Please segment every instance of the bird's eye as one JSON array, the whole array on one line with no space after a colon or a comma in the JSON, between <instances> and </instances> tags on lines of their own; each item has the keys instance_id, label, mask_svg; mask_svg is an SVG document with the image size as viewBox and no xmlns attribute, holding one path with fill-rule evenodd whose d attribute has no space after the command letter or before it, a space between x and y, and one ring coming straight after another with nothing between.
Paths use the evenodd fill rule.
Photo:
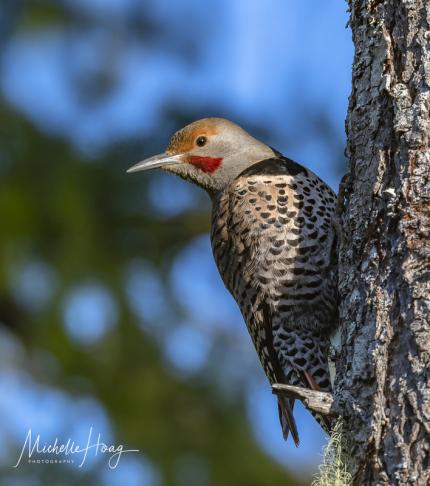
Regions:
<instances>
[{"instance_id":1,"label":"bird's eye","mask_svg":"<svg viewBox=\"0 0 430 486\"><path fill-rule=\"evenodd\" d=\"M196 140L196 145L200 147L203 147L207 142L207 138L204 136L199 136Z\"/></svg>"}]
</instances>

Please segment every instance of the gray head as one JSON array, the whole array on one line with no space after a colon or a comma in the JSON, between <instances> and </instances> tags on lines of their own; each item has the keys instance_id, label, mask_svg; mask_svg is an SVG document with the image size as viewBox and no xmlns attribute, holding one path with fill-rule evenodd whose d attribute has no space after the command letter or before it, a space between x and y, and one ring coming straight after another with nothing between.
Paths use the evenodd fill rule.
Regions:
<instances>
[{"instance_id":1,"label":"gray head","mask_svg":"<svg viewBox=\"0 0 430 486\"><path fill-rule=\"evenodd\" d=\"M160 168L166 171L174 173L185 179L202 187L212 195L223 189L246 168L260 161L274 156L273 150L263 143L255 139L239 126L225 119L219 118L206 118L194 122L175 133L164 153L151 157L131 167L128 172Z\"/></svg>"}]
</instances>

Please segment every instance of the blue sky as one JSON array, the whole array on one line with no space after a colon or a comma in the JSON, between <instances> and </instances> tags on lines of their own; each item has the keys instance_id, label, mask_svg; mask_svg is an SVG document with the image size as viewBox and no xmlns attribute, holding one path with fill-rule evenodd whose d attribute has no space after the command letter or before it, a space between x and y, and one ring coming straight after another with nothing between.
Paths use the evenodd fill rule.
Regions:
<instances>
[{"instance_id":1,"label":"blue sky","mask_svg":"<svg viewBox=\"0 0 430 486\"><path fill-rule=\"evenodd\" d=\"M307 0L215 0L211 2L197 2L190 0L162 0L143 2L136 0L68 0L71 9L80 9L97 21L95 27L83 32L68 28L39 28L15 34L3 59L0 87L6 99L48 134L65 136L78 150L96 157L123 139L144 137L163 121L165 128L165 143L170 131L178 129L166 117L165 110L170 104L185 109L242 121L246 126L263 128L267 141L292 158L308 166L336 189L341 175L338 162L344 139L344 121L349 93L353 50L347 23L346 2ZM232 337L231 347L226 349L226 363L219 363L219 377L225 377L226 365L230 367L230 384L221 378L216 385L227 389L248 372L246 390L247 413L256 441L273 457L297 471L316 468L324 438L317 425L300 405L295 412L302 437L300 449L282 441L274 399L260 371L238 309L220 281L211 254L208 236L204 235L195 240L178 255L169 273L169 286L176 293L185 315L181 321L156 329L150 323L161 318L167 323L175 318L163 310L163 288L155 271L145 259L131 263L124 273L124 281L130 303L143 330L156 336L169 368L185 378L202 371L211 357L211 342L228 332ZM103 283L85 281L64 300L64 325L72 340L84 346L102 338L116 323L116 305ZM157 212L161 220L194 208L197 190L174 178L161 174L153 178L147 197L151 209ZM44 266L43 262L29 262L15 281L17 297L38 305L55 282L55 271ZM166 34L147 45L130 30L130 16L137 15L143 9ZM0 377L0 409L17 423L22 415L4 399L18 392L18 383L32 378L15 370L8 378ZM90 74L106 76L109 85L106 93L90 103L78 95L77 85ZM24 272L39 273L46 281L47 288L36 298L28 289ZM147 468L154 483L156 475L151 466L129 460L129 471ZM101 405L96 404L94 415L108 429ZM322 112L330 128L326 133L318 129ZM26 415L35 415L30 395ZM88 321L85 333L73 323ZM68 413L65 405L54 408L59 415ZM232 372L240 362L242 372ZM143 294L151 296L145 301L139 297Z\"/></svg>"}]
</instances>

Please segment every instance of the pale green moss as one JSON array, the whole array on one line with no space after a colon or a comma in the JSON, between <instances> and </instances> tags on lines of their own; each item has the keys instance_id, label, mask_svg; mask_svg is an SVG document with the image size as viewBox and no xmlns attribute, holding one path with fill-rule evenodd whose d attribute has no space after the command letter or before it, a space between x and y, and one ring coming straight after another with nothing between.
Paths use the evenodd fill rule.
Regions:
<instances>
[{"instance_id":1,"label":"pale green moss","mask_svg":"<svg viewBox=\"0 0 430 486\"><path fill-rule=\"evenodd\" d=\"M343 435L343 423L342 419L338 419L326 446L324 447L323 458L323 462L319 468L319 473L310 486L350 486L352 482L351 476L347 470L346 461L347 448L345 439Z\"/></svg>"}]
</instances>

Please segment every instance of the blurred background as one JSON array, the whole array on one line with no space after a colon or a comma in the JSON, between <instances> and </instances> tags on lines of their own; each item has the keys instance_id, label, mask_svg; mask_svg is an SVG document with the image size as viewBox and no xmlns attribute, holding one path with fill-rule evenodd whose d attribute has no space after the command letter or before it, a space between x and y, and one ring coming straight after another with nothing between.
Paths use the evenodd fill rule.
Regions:
<instances>
[{"instance_id":1,"label":"blurred background","mask_svg":"<svg viewBox=\"0 0 430 486\"><path fill-rule=\"evenodd\" d=\"M300 448L282 440L275 401L264 376L236 305L222 285L213 261L208 237L210 204L206 195L177 178L161 173L125 175L125 169L143 158L163 150L172 132L198 118L215 115L230 118L264 141L314 170L336 190L344 169L344 123L350 86L352 49L345 2L334 0L214 0L210 2L187 0L2 0L0 10L0 328L0 485L208 486L231 485L308 485L320 462L324 436L310 415L298 405L295 412L301 436ZM85 446L91 426L104 442L140 451L123 455L116 470L109 469L106 455L89 456L82 469L75 464L16 464L29 428L45 442L71 439Z\"/></svg>"}]
</instances>

